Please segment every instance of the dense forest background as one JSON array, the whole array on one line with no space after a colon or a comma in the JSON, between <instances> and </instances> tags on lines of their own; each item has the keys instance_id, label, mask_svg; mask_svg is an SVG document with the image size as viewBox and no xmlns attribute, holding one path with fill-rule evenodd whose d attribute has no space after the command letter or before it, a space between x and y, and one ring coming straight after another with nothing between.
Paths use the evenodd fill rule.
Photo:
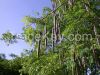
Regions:
<instances>
[{"instance_id":1,"label":"dense forest background","mask_svg":"<svg viewBox=\"0 0 100 75\"><path fill-rule=\"evenodd\" d=\"M27 43L33 48L32 50L28 50L26 49L21 55L21 57L14 55L16 54L11 54L12 60L8 60L6 59L4 54L0 54L0 75L99 75L100 73L100 1L98 0L51 0L52 4L52 9L47 7L44 8L42 16L39 18L34 17L30 16L26 16L23 18L23 22L25 23L22 34L18 35L13 34L10 32L6 32L2 34L2 36L1 40L6 42L9 47L10 44L17 43L19 39L23 40Z\"/></svg>"}]
</instances>

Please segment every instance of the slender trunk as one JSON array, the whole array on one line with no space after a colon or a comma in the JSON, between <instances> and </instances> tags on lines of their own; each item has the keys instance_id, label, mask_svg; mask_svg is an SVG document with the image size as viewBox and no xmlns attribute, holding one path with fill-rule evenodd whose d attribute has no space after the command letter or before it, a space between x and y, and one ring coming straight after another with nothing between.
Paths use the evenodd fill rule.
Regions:
<instances>
[{"instance_id":1,"label":"slender trunk","mask_svg":"<svg viewBox=\"0 0 100 75\"><path fill-rule=\"evenodd\" d=\"M56 18L56 32L55 30L56 34L55 33L56 37L55 36L56 40L55 40L57 44L58 40L58 23Z\"/></svg>"},{"instance_id":2,"label":"slender trunk","mask_svg":"<svg viewBox=\"0 0 100 75\"><path fill-rule=\"evenodd\" d=\"M55 37L54 35L55 41L56 44L57 36L56 34L57 28L56 16L55 11L54 14L54 33Z\"/></svg>"},{"instance_id":3,"label":"slender trunk","mask_svg":"<svg viewBox=\"0 0 100 75\"><path fill-rule=\"evenodd\" d=\"M82 71L83 67L81 59L78 57L76 61L77 74L78 75L82 75Z\"/></svg>"},{"instance_id":4,"label":"slender trunk","mask_svg":"<svg viewBox=\"0 0 100 75\"><path fill-rule=\"evenodd\" d=\"M75 67L73 69L73 75L77 75L76 65L75 60L76 62L76 54L74 49L73 57L75 65Z\"/></svg>"},{"instance_id":5,"label":"slender trunk","mask_svg":"<svg viewBox=\"0 0 100 75\"><path fill-rule=\"evenodd\" d=\"M37 55L39 59L41 52L40 48L41 50L41 31L39 35L38 46L38 48Z\"/></svg>"},{"instance_id":6,"label":"slender trunk","mask_svg":"<svg viewBox=\"0 0 100 75\"><path fill-rule=\"evenodd\" d=\"M47 29L46 24L44 29L45 35L46 38L45 39L45 49L47 49Z\"/></svg>"},{"instance_id":7,"label":"slender trunk","mask_svg":"<svg viewBox=\"0 0 100 75\"><path fill-rule=\"evenodd\" d=\"M61 41L61 37L60 28L60 23L58 23L58 41Z\"/></svg>"},{"instance_id":8,"label":"slender trunk","mask_svg":"<svg viewBox=\"0 0 100 75\"><path fill-rule=\"evenodd\" d=\"M96 61L96 56L95 49L93 49L93 57L95 68L94 66L95 71L94 69L94 74L96 74L96 66L97 62Z\"/></svg>"},{"instance_id":9,"label":"slender trunk","mask_svg":"<svg viewBox=\"0 0 100 75\"><path fill-rule=\"evenodd\" d=\"M98 45L100 45L98 35L97 30L95 24L94 26L94 32L96 39Z\"/></svg>"},{"instance_id":10,"label":"slender trunk","mask_svg":"<svg viewBox=\"0 0 100 75\"><path fill-rule=\"evenodd\" d=\"M55 47L54 43L55 45L54 39L55 41L54 34L54 28L52 28L52 48L54 53L54 45Z\"/></svg>"},{"instance_id":11,"label":"slender trunk","mask_svg":"<svg viewBox=\"0 0 100 75\"><path fill-rule=\"evenodd\" d=\"M56 39L56 14L54 10L57 9L56 8L56 3L52 2L53 11L54 11L53 14L53 22L52 35L52 43L53 53L54 51L54 46Z\"/></svg>"}]
</instances>

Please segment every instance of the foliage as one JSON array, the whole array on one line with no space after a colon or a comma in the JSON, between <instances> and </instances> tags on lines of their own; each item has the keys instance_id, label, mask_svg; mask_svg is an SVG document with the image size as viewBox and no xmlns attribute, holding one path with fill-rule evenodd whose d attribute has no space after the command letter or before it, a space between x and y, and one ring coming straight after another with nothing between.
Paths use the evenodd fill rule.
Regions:
<instances>
[{"instance_id":1,"label":"foliage","mask_svg":"<svg viewBox=\"0 0 100 75\"><path fill-rule=\"evenodd\" d=\"M2 40L3 40L8 44L6 45L12 44L17 42L16 37L17 39L16 35L14 35L8 31L9 32L7 32L3 34L2 35Z\"/></svg>"},{"instance_id":2,"label":"foliage","mask_svg":"<svg viewBox=\"0 0 100 75\"><path fill-rule=\"evenodd\" d=\"M19 58L17 58L13 60L1 59L0 60L0 75L9 75L7 74L12 75L19 75L20 73L19 74L19 69L21 69L21 59Z\"/></svg>"}]
</instances>

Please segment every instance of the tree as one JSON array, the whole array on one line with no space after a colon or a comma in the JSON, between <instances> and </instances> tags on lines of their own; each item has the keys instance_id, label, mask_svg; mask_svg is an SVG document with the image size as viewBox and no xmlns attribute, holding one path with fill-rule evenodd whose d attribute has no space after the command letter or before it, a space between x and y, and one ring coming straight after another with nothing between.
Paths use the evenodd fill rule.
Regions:
<instances>
[{"instance_id":1,"label":"tree","mask_svg":"<svg viewBox=\"0 0 100 75\"><path fill-rule=\"evenodd\" d=\"M25 26L23 29L24 32L22 34L24 38L24 40L32 46L34 46L34 48L32 52L22 58L22 68L18 71L20 71L20 74L33 75L88 75L89 71L88 71L89 69L92 75L100 74L99 73L100 62L96 60L99 60L99 56L98 52L100 51L100 40L98 36L96 35L100 34L99 31L100 25L99 27L100 21L99 14L98 14L100 10L98 10L95 6L99 4L96 2L95 3L91 2L88 0L64 0L51 0L53 9L48 8L44 8L42 17L38 18L27 16L24 18ZM9 33L6 33L7 36L3 35L3 40L10 41L13 39L16 40L11 36L15 36ZM91 37L88 37L88 39L82 40L83 36L80 40L80 36L78 37L75 36L78 35L82 35L84 34L91 34L92 38L91 40ZM74 35L75 39L74 40L70 40L70 38L65 36L70 36L71 34ZM36 28L32 28L34 27L31 25L36 25Z\"/></svg>"}]
</instances>

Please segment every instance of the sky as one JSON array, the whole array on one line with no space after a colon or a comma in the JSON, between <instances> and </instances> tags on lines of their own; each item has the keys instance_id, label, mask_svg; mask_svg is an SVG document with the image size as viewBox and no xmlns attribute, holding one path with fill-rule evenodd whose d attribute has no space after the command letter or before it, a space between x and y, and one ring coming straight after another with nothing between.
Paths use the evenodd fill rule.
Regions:
<instances>
[{"instance_id":1,"label":"sky","mask_svg":"<svg viewBox=\"0 0 100 75\"><path fill-rule=\"evenodd\" d=\"M33 13L38 12L41 14L42 14L42 11L43 7L51 7L51 3L50 0L0 0L0 39L3 32L4 33L9 30L11 32L15 34L19 34L22 33L22 28L24 25L24 23L22 21L23 17L26 16L35 16L37 15ZM4 53L5 54L7 59L11 59L11 57L9 56L12 52L13 53L17 55L20 55L21 53L22 51L23 53L23 49L30 49L30 46L23 41L21 39L18 43L9 45L10 46L5 45L7 44L3 42L5 41L0 41L0 53Z\"/></svg>"}]
</instances>

